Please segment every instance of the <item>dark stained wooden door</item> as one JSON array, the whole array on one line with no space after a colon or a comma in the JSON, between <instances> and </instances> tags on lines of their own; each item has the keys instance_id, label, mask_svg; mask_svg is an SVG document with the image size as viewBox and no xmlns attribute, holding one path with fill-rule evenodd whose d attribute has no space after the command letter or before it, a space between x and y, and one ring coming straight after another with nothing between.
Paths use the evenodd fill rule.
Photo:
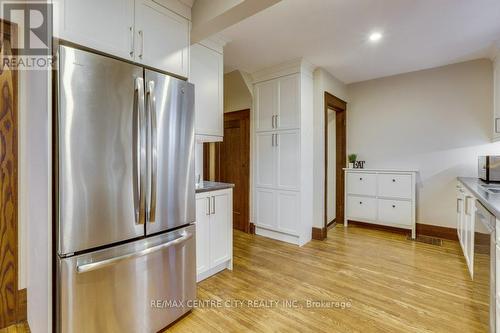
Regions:
<instances>
[{"instance_id":1,"label":"dark stained wooden door","mask_svg":"<svg viewBox=\"0 0 500 333\"><path fill-rule=\"evenodd\" d=\"M17 71L5 66L0 71L0 87L1 91L0 102L0 227L0 329L17 322L17 298L18 294L17 275L17 210L18 206L17 199L17 188L18 184L17 173ZM12 55L11 42L11 33L14 34L15 27L5 22L0 21L2 25L1 46L0 54L2 60L6 56Z\"/></svg>"},{"instance_id":2,"label":"dark stained wooden door","mask_svg":"<svg viewBox=\"0 0 500 333\"><path fill-rule=\"evenodd\" d=\"M250 110L241 110L243 111L232 112L224 114L224 138L223 142L218 144L216 151L216 180L235 184L233 192L233 225L234 229L240 230L248 233L250 231L249 214L249 172L250 150Z\"/></svg>"}]
</instances>

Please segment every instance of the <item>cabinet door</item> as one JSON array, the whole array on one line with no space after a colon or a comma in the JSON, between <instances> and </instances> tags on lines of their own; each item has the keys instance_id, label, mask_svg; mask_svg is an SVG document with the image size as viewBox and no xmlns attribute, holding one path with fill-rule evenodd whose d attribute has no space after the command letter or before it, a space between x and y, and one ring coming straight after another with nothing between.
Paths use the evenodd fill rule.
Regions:
<instances>
[{"instance_id":1,"label":"cabinet door","mask_svg":"<svg viewBox=\"0 0 500 333\"><path fill-rule=\"evenodd\" d=\"M500 58L500 54L495 60L493 64L494 72L493 70L494 78L494 106L493 127L493 139L500 139Z\"/></svg>"},{"instance_id":2,"label":"cabinet door","mask_svg":"<svg viewBox=\"0 0 500 333\"><path fill-rule=\"evenodd\" d=\"M210 230L209 232L210 224L210 219L209 202L210 198L206 195L197 195L196 202L196 266L197 274L202 273L210 269Z\"/></svg>"},{"instance_id":3,"label":"cabinet door","mask_svg":"<svg viewBox=\"0 0 500 333\"><path fill-rule=\"evenodd\" d=\"M276 133L275 143L277 158L276 184L277 188L287 190L298 190L300 182L300 131L285 131Z\"/></svg>"},{"instance_id":4,"label":"cabinet door","mask_svg":"<svg viewBox=\"0 0 500 333\"><path fill-rule=\"evenodd\" d=\"M280 231L295 235L299 235L300 208L300 193L296 192L284 191L278 191L276 194L276 201L277 213L278 227Z\"/></svg>"},{"instance_id":5,"label":"cabinet door","mask_svg":"<svg viewBox=\"0 0 500 333\"><path fill-rule=\"evenodd\" d=\"M255 160L256 166L255 182L257 187L274 187L275 183L275 179L276 165L275 160L276 148L273 144L273 133L266 132L264 133L256 133L256 149Z\"/></svg>"},{"instance_id":6,"label":"cabinet door","mask_svg":"<svg viewBox=\"0 0 500 333\"><path fill-rule=\"evenodd\" d=\"M268 228L277 229L278 225L276 218L275 201L275 191L273 190L257 188L255 191L255 211L254 215L256 220L256 225Z\"/></svg>"},{"instance_id":7,"label":"cabinet door","mask_svg":"<svg viewBox=\"0 0 500 333\"><path fill-rule=\"evenodd\" d=\"M277 120L277 127L280 129L295 129L299 128L300 118L300 78L298 74L285 77L279 79L279 110Z\"/></svg>"},{"instance_id":8,"label":"cabinet door","mask_svg":"<svg viewBox=\"0 0 500 333\"><path fill-rule=\"evenodd\" d=\"M457 227L457 233L460 244L462 244L462 221L464 213L464 202L463 191L461 187L457 185L456 206Z\"/></svg>"},{"instance_id":9,"label":"cabinet door","mask_svg":"<svg viewBox=\"0 0 500 333\"><path fill-rule=\"evenodd\" d=\"M212 268L230 259L230 245L232 241L231 236L232 225L231 224L232 214L231 195L229 190L224 192L218 192L211 197L210 235L210 263Z\"/></svg>"},{"instance_id":10,"label":"cabinet door","mask_svg":"<svg viewBox=\"0 0 500 333\"><path fill-rule=\"evenodd\" d=\"M466 232L466 244L465 249L466 253L466 257L471 277L473 276L474 247L475 225L475 198L470 195L466 195L465 200L465 218L466 224L465 228Z\"/></svg>"},{"instance_id":11,"label":"cabinet door","mask_svg":"<svg viewBox=\"0 0 500 333\"><path fill-rule=\"evenodd\" d=\"M279 80L278 79L255 84L255 131L268 131L273 129L275 125L274 118L278 113Z\"/></svg>"},{"instance_id":12,"label":"cabinet door","mask_svg":"<svg viewBox=\"0 0 500 333\"><path fill-rule=\"evenodd\" d=\"M136 26L136 61L151 67L184 77L188 77L189 59L189 21L183 17L173 12L151 0L136 0L135 22Z\"/></svg>"},{"instance_id":13,"label":"cabinet door","mask_svg":"<svg viewBox=\"0 0 500 333\"><path fill-rule=\"evenodd\" d=\"M200 44L196 44L191 47L191 65L190 80L195 86L195 102L196 124L196 134L223 137L223 55L215 51Z\"/></svg>"},{"instance_id":14,"label":"cabinet door","mask_svg":"<svg viewBox=\"0 0 500 333\"><path fill-rule=\"evenodd\" d=\"M54 6L54 35L59 38L116 56L130 60L134 60L134 30L134 0L53 0Z\"/></svg>"}]
</instances>

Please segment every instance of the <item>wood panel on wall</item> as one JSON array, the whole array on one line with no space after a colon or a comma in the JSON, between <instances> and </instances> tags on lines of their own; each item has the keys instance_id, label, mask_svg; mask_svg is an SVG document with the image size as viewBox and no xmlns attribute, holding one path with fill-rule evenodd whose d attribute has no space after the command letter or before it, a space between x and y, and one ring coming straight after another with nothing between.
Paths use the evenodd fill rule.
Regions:
<instances>
[{"instance_id":1,"label":"wood panel on wall","mask_svg":"<svg viewBox=\"0 0 500 333\"><path fill-rule=\"evenodd\" d=\"M18 270L17 245L18 237L17 233L18 217L17 211L18 205L17 199L18 171L17 113L17 70L4 66L0 68L0 87L1 91L0 106L0 223L0 328L5 327L17 322L18 296ZM11 47L11 38L15 33L15 26L0 20L2 26L1 45L0 51L2 58L13 54Z\"/></svg>"}]
</instances>

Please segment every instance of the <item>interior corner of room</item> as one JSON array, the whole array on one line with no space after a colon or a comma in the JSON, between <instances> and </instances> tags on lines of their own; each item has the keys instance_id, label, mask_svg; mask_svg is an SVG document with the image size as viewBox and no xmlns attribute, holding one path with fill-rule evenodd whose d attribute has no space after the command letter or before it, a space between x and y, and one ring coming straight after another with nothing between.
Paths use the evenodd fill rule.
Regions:
<instances>
[{"instance_id":1,"label":"interior corner of room","mask_svg":"<svg viewBox=\"0 0 500 333\"><path fill-rule=\"evenodd\" d=\"M0 333L91 332L303 331L500 332L500 175L500 4L490 0L392 1L258 0L42 0L33 2L1 2L0 20L2 97L0 101L0 174L0 226L1 236ZM45 49L53 59L52 68L24 68L6 61L44 42L41 30L20 32L38 17L44 18ZM22 42L27 35L39 38L33 44Z\"/></svg>"}]
</instances>

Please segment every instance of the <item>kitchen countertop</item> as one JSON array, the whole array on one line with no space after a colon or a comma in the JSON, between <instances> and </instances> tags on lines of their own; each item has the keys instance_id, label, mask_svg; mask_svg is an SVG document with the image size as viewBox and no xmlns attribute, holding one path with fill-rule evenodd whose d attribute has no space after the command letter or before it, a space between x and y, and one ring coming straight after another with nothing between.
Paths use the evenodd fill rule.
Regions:
<instances>
[{"instance_id":1,"label":"kitchen countertop","mask_svg":"<svg viewBox=\"0 0 500 333\"><path fill-rule=\"evenodd\" d=\"M233 188L234 188L234 184L217 182L207 181L202 181L196 188L196 193L200 193L213 191L226 189Z\"/></svg>"},{"instance_id":2,"label":"kitchen countertop","mask_svg":"<svg viewBox=\"0 0 500 333\"><path fill-rule=\"evenodd\" d=\"M467 177L458 177L458 179L481 203L485 208L498 218L500 218L500 194L495 194L488 191L481 186L489 184L477 178ZM500 183L498 186L500 187Z\"/></svg>"}]
</instances>

